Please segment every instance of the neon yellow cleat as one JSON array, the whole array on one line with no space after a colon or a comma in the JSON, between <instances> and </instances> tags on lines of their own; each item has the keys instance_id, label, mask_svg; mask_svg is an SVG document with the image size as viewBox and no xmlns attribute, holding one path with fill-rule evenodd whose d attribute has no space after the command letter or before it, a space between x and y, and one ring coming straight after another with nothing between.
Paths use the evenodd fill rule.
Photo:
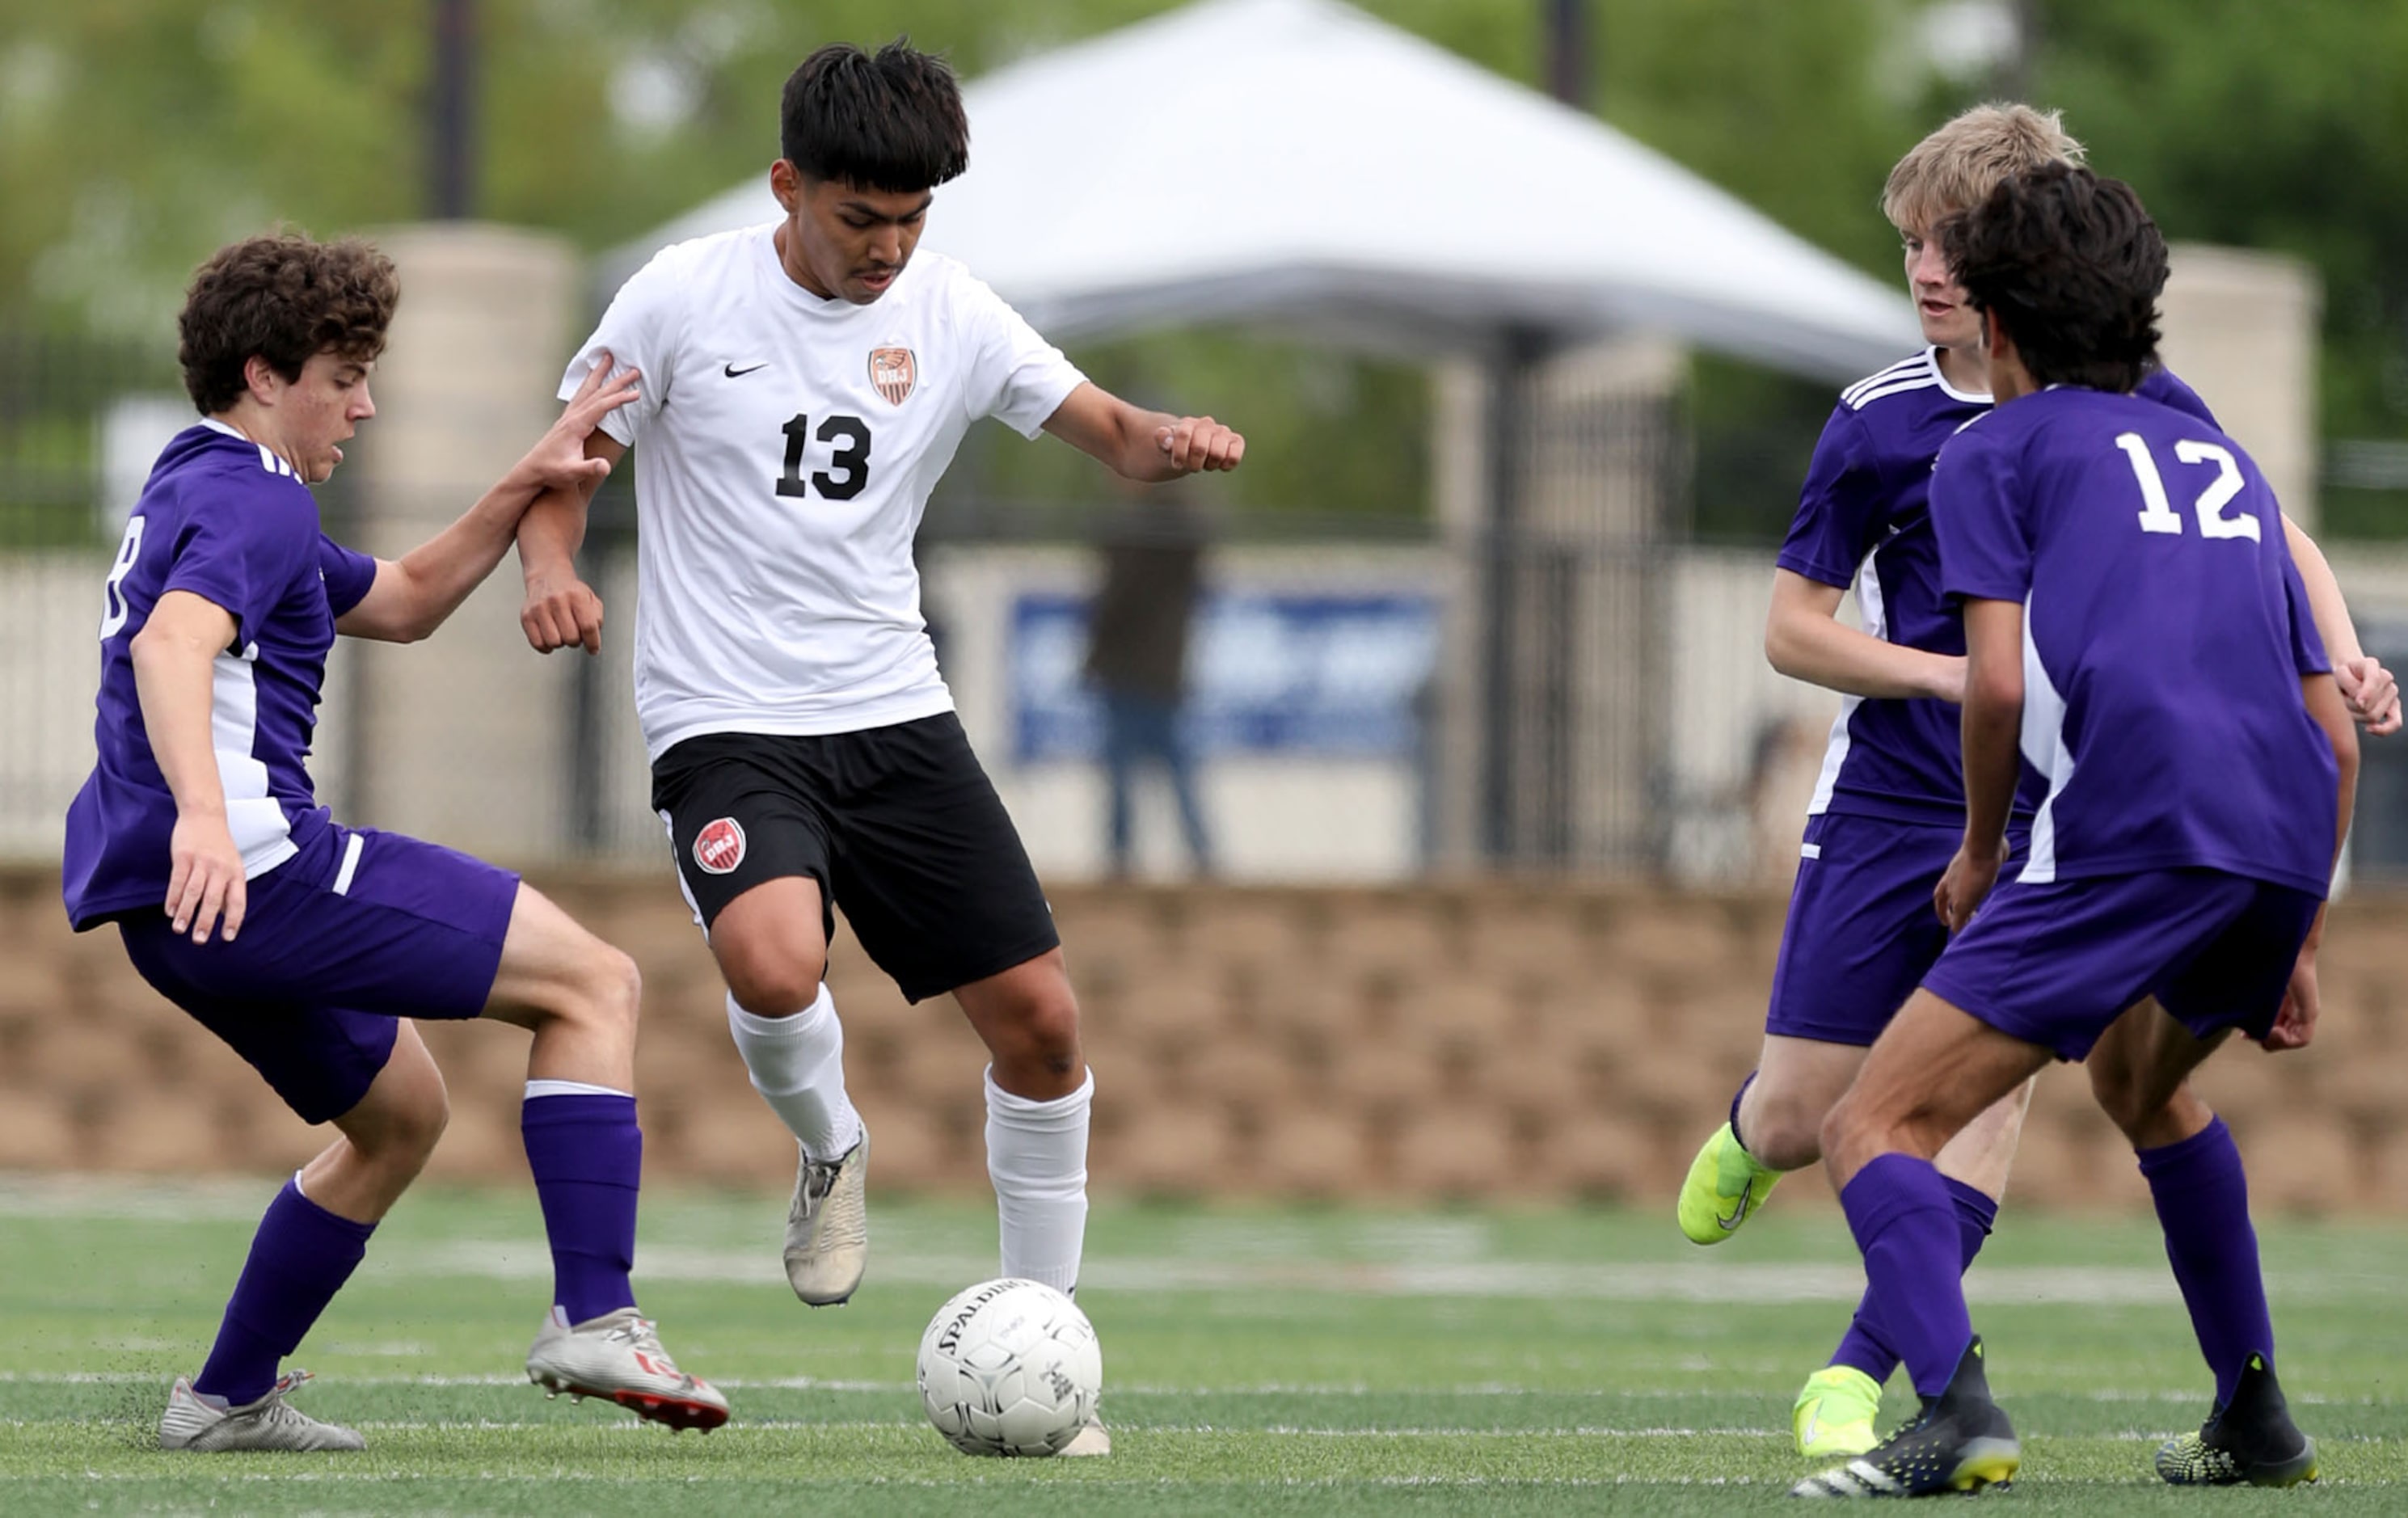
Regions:
<instances>
[{"instance_id":1,"label":"neon yellow cleat","mask_svg":"<svg viewBox=\"0 0 2408 1518\"><path fill-rule=\"evenodd\" d=\"M1799 1454L1813 1458L1842 1458L1867 1453L1879 1443L1872 1425L1883 1390L1867 1373L1848 1366L1830 1366L1811 1375L1793 1405L1793 1431Z\"/></svg>"},{"instance_id":2,"label":"neon yellow cleat","mask_svg":"<svg viewBox=\"0 0 2408 1518\"><path fill-rule=\"evenodd\" d=\"M1737 1230L1765 1200L1782 1174L1760 1165L1740 1143L1727 1122L1705 1144L1695 1158L1678 1196L1677 1216L1682 1232L1692 1241L1704 1246L1717 1243Z\"/></svg>"}]
</instances>

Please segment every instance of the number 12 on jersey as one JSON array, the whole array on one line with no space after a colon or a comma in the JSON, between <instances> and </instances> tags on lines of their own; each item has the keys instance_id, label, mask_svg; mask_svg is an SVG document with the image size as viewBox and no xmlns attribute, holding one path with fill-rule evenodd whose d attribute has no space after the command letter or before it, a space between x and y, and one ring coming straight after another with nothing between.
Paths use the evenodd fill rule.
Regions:
<instances>
[{"instance_id":1,"label":"number 12 on jersey","mask_svg":"<svg viewBox=\"0 0 2408 1518\"><path fill-rule=\"evenodd\" d=\"M782 497L806 497L814 494L827 500L847 501L858 495L867 482L872 434L867 422L859 417L840 414L824 418L813 434L807 415L797 413L781 428L785 439L782 472L775 483L776 494ZM806 479L802 472L807 446L812 441L839 444L828 461L836 472L814 470Z\"/></svg>"},{"instance_id":2,"label":"number 12 on jersey","mask_svg":"<svg viewBox=\"0 0 2408 1518\"><path fill-rule=\"evenodd\" d=\"M2174 445L2175 459L2186 465L2214 464L2219 473L2196 496L2194 510L2202 537L2212 539L2260 539L2260 523L2255 515L2226 517L2222 512L2243 489L2243 479L2230 451L2217 444L2197 439L2182 439ZM2128 431L2116 437L2114 444L2128 455L2142 494L2143 508L2138 515L2143 532L2179 536L2184 532L2183 518L2172 508L2162 476L2143 437Z\"/></svg>"}]
</instances>

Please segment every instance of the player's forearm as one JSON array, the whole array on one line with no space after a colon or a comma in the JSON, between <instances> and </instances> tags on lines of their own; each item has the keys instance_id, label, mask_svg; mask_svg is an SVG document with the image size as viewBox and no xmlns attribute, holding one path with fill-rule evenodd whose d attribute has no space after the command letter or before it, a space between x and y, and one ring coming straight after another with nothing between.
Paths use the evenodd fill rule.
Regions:
<instances>
[{"instance_id":1,"label":"player's forearm","mask_svg":"<svg viewBox=\"0 0 2408 1518\"><path fill-rule=\"evenodd\" d=\"M443 531L395 563L403 590L397 631L404 641L429 637L492 572L510 547L537 491L533 482L516 470L494 486L470 509Z\"/></svg>"},{"instance_id":2,"label":"player's forearm","mask_svg":"<svg viewBox=\"0 0 2408 1518\"><path fill-rule=\"evenodd\" d=\"M1767 624L1765 646L1769 663L1783 675L1844 694L1875 698L1933 698L1956 701L1961 693L1964 660L1890 643L1825 616L1776 613Z\"/></svg>"},{"instance_id":3,"label":"player's forearm","mask_svg":"<svg viewBox=\"0 0 2408 1518\"><path fill-rule=\"evenodd\" d=\"M2336 868L2353 820L2356 783L2360 766L2360 750L2356 725L2331 676L2310 676L2302 680L2302 693L2309 714L2325 736L2333 752L2339 775L2334 860Z\"/></svg>"},{"instance_id":4,"label":"player's forearm","mask_svg":"<svg viewBox=\"0 0 2408 1518\"><path fill-rule=\"evenodd\" d=\"M2307 593L2313 620L2329 658L2339 666L2363 657L2363 651L2344 597L2327 559L2311 537L2286 515L2282 520L2287 545Z\"/></svg>"},{"instance_id":5,"label":"player's forearm","mask_svg":"<svg viewBox=\"0 0 2408 1518\"><path fill-rule=\"evenodd\" d=\"M181 816L225 816L225 800L214 748L212 724L214 649L194 638L148 626L133 639L130 650L139 708L150 750Z\"/></svg>"},{"instance_id":6,"label":"player's forearm","mask_svg":"<svg viewBox=\"0 0 2408 1518\"><path fill-rule=\"evenodd\" d=\"M575 557L584 537L588 516L588 498L581 491L555 487L540 494L517 523L516 540L524 578L531 588L542 578L564 573L573 575Z\"/></svg>"},{"instance_id":7,"label":"player's forearm","mask_svg":"<svg viewBox=\"0 0 2408 1518\"><path fill-rule=\"evenodd\" d=\"M1999 857L2020 774L2019 740L2021 719L2021 699L2009 701L1993 693L1984 693L1969 688L1963 708L1961 739L1967 809L1965 846L1984 858Z\"/></svg>"}]
</instances>

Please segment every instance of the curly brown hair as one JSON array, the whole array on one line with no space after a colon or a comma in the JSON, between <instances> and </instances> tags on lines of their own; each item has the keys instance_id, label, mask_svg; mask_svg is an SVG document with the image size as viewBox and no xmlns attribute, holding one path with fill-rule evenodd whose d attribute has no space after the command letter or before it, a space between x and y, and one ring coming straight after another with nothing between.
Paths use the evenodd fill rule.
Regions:
<instances>
[{"instance_id":1,"label":"curly brown hair","mask_svg":"<svg viewBox=\"0 0 2408 1518\"><path fill-rule=\"evenodd\" d=\"M323 244L293 231L253 236L220 250L197 270L179 318L179 361L188 393L203 415L215 415L234 406L246 390L245 365L255 354L289 381L297 380L308 359L330 351L351 362L368 364L381 352L401 290L392 260L364 240L352 236Z\"/></svg>"}]
</instances>

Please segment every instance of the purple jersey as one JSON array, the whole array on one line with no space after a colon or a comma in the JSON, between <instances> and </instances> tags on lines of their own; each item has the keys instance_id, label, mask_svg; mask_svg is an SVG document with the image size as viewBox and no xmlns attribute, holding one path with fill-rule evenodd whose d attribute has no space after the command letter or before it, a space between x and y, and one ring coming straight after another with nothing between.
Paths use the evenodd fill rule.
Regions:
<instances>
[{"instance_id":1,"label":"purple jersey","mask_svg":"<svg viewBox=\"0 0 2408 1518\"><path fill-rule=\"evenodd\" d=\"M2336 758L2300 697L2300 677L2329 669L2285 539L2279 507L2253 461L2215 427L2143 397L2063 386L2025 397L1965 430L1944 449L1932 480L1945 589L1952 597L2020 602L2025 611L2023 756L2046 782L2021 880L2029 883L2200 866L2324 895L2333 859L2338 786Z\"/></svg>"},{"instance_id":2,"label":"purple jersey","mask_svg":"<svg viewBox=\"0 0 2408 1518\"><path fill-rule=\"evenodd\" d=\"M162 594L178 589L198 594L236 618L236 637L213 663L212 729L230 830L251 879L284 863L328 824L305 766L336 619L365 597L376 575L375 560L333 544L320 530L315 499L281 458L212 421L180 432L163 451L133 512L105 589L94 770L68 809L63 888L68 913L79 931L127 909L165 905L176 805L150 746L135 682L130 646Z\"/></svg>"},{"instance_id":3,"label":"purple jersey","mask_svg":"<svg viewBox=\"0 0 2408 1518\"><path fill-rule=\"evenodd\" d=\"M1892 643L1952 656L1966 652L1958 611L1941 592L1939 546L1932 533L1928 500L1934 460L1948 437L1992 408L1990 395L1955 390L1942 379L1935 350L1927 350L1846 389L1818 441L1793 524L1777 561L1781 567L1825 585L1855 589L1865 630ZM1941 700L1847 696L1834 724L1810 813L1858 814L1920 823L1960 825L1964 815L1957 707ZM2156 370L2140 394L2214 423L2205 403L2177 378ZM2023 799L2024 810L2040 800L2034 793Z\"/></svg>"}]
</instances>

